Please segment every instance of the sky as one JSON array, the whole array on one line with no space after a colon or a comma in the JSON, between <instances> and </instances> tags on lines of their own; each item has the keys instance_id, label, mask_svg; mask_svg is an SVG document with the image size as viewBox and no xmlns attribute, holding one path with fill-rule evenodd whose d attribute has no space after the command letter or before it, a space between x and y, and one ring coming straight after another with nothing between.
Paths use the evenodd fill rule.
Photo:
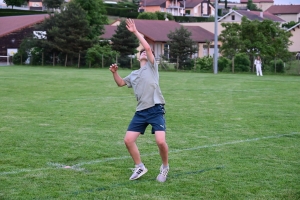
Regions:
<instances>
[{"instance_id":1,"label":"sky","mask_svg":"<svg viewBox=\"0 0 300 200\"><path fill-rule=\"evenodd\" d=\"M300 6L300 0L274 0L274 5L284 5L295 4L299 4ZM236 2L240 2L240 0L229 0L227 1Z\"/></svg>"},{"instance_id":2,"label":"sky","mask_svg":"<svg viewBox=\"0 0 300 200\"><path fill-rule=\"evenodd\" d=\"M283 4L287 5L288 3L288 5L291 4L299 4L300 6L300 0L274 0L274 4L278 5Z\"/></svg>"}]
</instances>

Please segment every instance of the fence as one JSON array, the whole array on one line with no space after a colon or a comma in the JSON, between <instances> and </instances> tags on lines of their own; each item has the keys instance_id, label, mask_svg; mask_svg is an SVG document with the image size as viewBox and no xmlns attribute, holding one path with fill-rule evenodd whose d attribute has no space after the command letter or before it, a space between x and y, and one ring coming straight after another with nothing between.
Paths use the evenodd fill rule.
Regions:
<instances>
[{"instance_id":1,"label":"fence","mask_svg":"<svg viewBox=\"0 0 300 200\"><path fill-rule=\"evenodd\" d=\"M6 64L9 65L10 65L10 56L0 56L0 58L6 58L4 57L8 58L5 60L7 60ZM5 62L0 62L0 65L5 65Z\"/></svg>"}]
</instances>

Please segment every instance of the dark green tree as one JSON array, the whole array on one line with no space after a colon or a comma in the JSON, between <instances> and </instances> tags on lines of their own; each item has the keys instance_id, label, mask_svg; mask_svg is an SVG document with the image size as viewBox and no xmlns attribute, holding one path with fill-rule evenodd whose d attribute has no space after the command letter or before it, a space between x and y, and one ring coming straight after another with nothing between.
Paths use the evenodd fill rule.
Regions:
<instances>
[{"instance_id":1,"label":"dark green tree","mask_svg":"<svg viewBox=\"0 0 300 200\"><path fill-rule=\"evenodd\" d=\"M286 28L287 29L288 29L294 26L300 22L291 21L283 24L282 23L282 27Z\"/></svg>"},{"instance_id":2,"label":"dark green tree","mask_svg":"<svg viewBox=\"0 0 300 200\"><path fill-rule=\"evenodd\" d=\"M260 29L259 28L259 24L260 22L256 20L252 21L249 20L245 17L242 18L241 28L241 32L240 39L242 40L243 44L241 52L243 53L247 53L249 55L252 65L252 71L254 71L254 64L253 66L254 59L256 55L261 54L261 52L266 44L265 38Z\"/></svg>"},{"instance_id":3,"label":"dark green tree","mask_svg":"<svg viewBox=\"0 0 300 200\"><path fill-rule=\"evenodd\" d=\"M59 51L65 55L65 65L67 64L68 56L69 55L72 57L78 58L78 66L79 68L80 59L81 55L85 53L87 49L93 46L93 44L97 43L98 38L96 37L90 39L91 31L92 31L86 18L86 13L81 7L78 3L72 1L66 5L66 6L60 13L56 13L51 17L45 20L45 21L41 26L47 33L47 39L42 42L40 42L43 47L48 47L54 51Z\"/></svg>"},{"instance_id":4,"label":"dark green tree","mask_svg":"<svg viewBox=\"0 0 300 200\"><path fill-rule=\"evenodd\" d=\"M240 37L241 37L241 27L239 24L235 23L221 23L222 27L224 27L224 29L219 36L219 41L223 42L222 43L222 46L219 48L222 55L228 57L226 58L232 59L232 71L234 74L234 59L236 54L240 52L241 52L243 46L243 42Z\"/></svg>"},{"instance_id":5,"label":"dark green tree","mask_svg":"<svg viewBox=\"0 0 300 200\"><path fill-rule=\"evenodd\" d=\"M102 0L72 0L78 3L86 12L87 13L86 18L88 21L91 28L91 34L88 36L91 38L97 37L103 34L104 32L104 25L108 23L108 19L106 15L106 11L105 6Z\"/></svg>"},{"instance_id":6,"label":"dark green tree","mask_svg":"<svg viewBox=\"0 0 300 200\"><path fill-rule=\"evenodd\" d=\"M170 61L178 63L177 69L183 69L186 61L187 63L193 54L197 52L197 44L190 38L192 34L187 29L182 26L178 29L177 29L173 32L171 31L168 35L169 41L166 43L169 45L170 53Z\"/></svg>"},{"instance_id":7,"label":"dark green tree","mask_svg":"<svg viewBox=\"0 0 300 200\"><path fill-rule=\"evenodd\" d=\"M24 5L22 4L26 1L24 0L5 0L2 2L6 3L7 6L12 6L12 10L14 6L19 6Z\"/></svg>"},{"instance_id":8,"label":"dark green tree","mask_svg":"<svg viewBox=\"0 0 300 200\"><path fill-rule=\"evenodd\" d=\"M274 59L275 65L275 74L276 72L276 60L280 59L284 60L288 58L289 56L289 46L291 45L291 41L288 39L290 38L292 34L291 33L286 31L281 28L279 23L271 21L272 20L264 20L263 22L259 23L259 29L264 36L264 42L265 44L261 50L261 55L266 57L264 58Z\"/></svg>"},{"instance_id":9,"label":"dark green tree","mask_svg":"<svg viewBox=\"0 0 300 200\"><path fill-rule=\"evenodd\" d=\"M248 0L247 5L247 9L254 11L262 11L262 10L258 8L256 4L253 3L253 0Z\"/></svg>"},{"instance_id":10,"label":"dark green tree","mask_svg":"<svg viewBox=\"0 0 300 200\"><path fill-rule=\"evenodd\" d=\"M43 0L43 2L44 6L51 9L55 9L60 8L60 7L64 2L64 0Z\"/></svg>"},{"instance_id":11,"label":"dark green tree","mask_svg":"<svg viewBox=\"0 0 300 200\"><path fill-rule=\"evenodd\" d=\"M88 61L90 66L98 66L100 65L101 67L109 65L112 63L116 62L115 61L116 56L118 56L118 52L114 51L109 44L101 46L98 44L97 44L92 47L88 49L86 56L86 60Z\"/></svg>"},{"instance_id":12,"label":"dark green tree","mask_svg":"<svg viewBox=\"0 0 300 200\"><path fill-rule=\"evenodd\" d=\"M136 49L139 45L139 42L134 34L127 30L126 26L126 22L122 20L117 28L116 32L111 39L112 43L112 49L119 52L121 56L125 56L132 55L136 53Z\"/></svg>"}]
</instances>

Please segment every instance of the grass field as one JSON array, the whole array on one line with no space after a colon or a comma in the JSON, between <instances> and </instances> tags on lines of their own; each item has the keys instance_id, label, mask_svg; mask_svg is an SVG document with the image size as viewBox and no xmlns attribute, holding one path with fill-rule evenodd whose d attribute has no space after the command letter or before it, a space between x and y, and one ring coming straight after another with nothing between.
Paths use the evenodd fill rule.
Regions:
<instances>
[{"instance_id":1,"label":"grass field","mask_svg":"<svg viewBox=\"0 0 300 200\"><path fill-rule=\"evenodd\" d=\"M0 199L153 199L157 200L176 199L262 199L300 199L300 79L296 76L286 76L268 75L261 77L251 74L217 74L181 72L160 72L160 83L166 101L167 139L170 151L170 170L167 182L161 184L155 180L161 163L157 148L149 127L145 135L140 137L138 141L143 160L149 171L140 180L128 181L133 163L123 143L123 138L128 124L134 114L136 103L132 90L125 87L117 88L108 69L82 69L39 67L8 66L0 68ZM121 77L127 75L130 70L120 70ZM66 170L64 166L72 166Z\"/></svg>"}]
</instances>

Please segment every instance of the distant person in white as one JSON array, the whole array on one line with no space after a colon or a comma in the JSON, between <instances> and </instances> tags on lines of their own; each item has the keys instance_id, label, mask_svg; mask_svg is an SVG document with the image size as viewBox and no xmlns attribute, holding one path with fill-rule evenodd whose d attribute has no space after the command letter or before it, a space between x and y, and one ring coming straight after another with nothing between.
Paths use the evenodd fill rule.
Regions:
<instances>
[{"instance_id":1,"label":"distant person in white","mask_svg":"<svg viewBox=\"0 0 300 200\"><path fill-rule=\"evenodd\" d=\"M257 57L254 62L255 66L256 66L256 70L257 76L263 76L262 71L262 62L260 56L257 56Z\"/></svg>"}]
</instances>

